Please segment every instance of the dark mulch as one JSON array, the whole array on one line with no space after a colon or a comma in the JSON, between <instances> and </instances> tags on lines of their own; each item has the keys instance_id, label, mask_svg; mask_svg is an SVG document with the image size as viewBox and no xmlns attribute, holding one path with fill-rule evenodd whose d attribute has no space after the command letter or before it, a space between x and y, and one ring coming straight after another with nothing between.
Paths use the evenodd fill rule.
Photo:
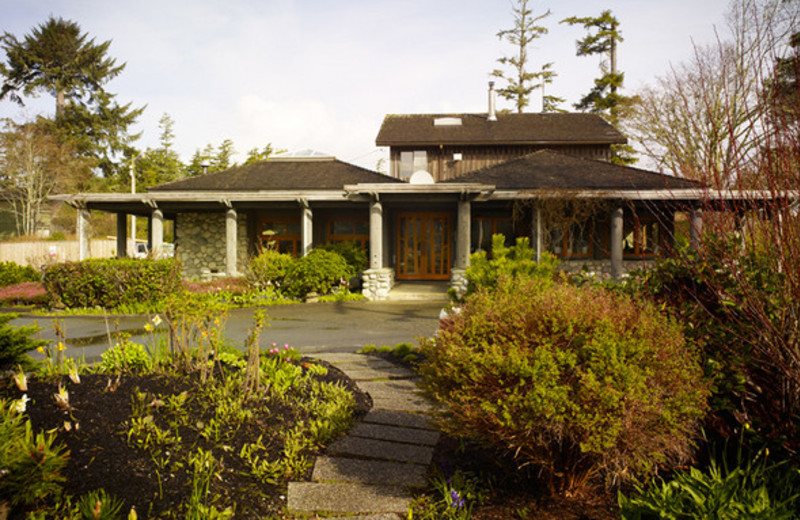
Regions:
<instances>
[{"instance_id":1,"label":"dark mulch","mask_svg":"<svg viewBox=\"0 0 800 520\"><path fill-rule=\"evenodd\" d=\"M57 439L69 452L69 458L63 474L66 478L65 491L75 497L100 488L122 500L125 516L132 505L136 507L139 518L154 518L168 511L176 512L189 493L191 474L187 468L159 470L147 451L130 447L126 442L126 421L130 420L132 400L135 391L164 396L196 391L200 382L196 376L137 375L124 373L121 377L94 374L81 376L81 384L75 384L65 377L60 381L68 390L71 410L65 411L57 406L52 395L58 391L58 382L30 378L28 384L28 415L35 430L57 430ZM222 496L224 505L235 505L236 518L253 519L279 515L285 506L286 482L272 487L246 475L238 457L225 457L216 447L214 454L224 467L221 481L212 481L211 490ZM254 442L262 433L271 458L277 458L282 448L280 443L266 437L291 428L303 417L277 399L266 402L252 403L260 412L255 415L256 419L239 430L228 449L237 455L245 443ZM354 394L356 401L356 416L363 416L371 407L371 398L358 390L353 381L336 368L326 364L329 370L320 380L338 382ZM214 448L193 430L180 430L183 443L205 449ZM17 399L23 394L8 379L0 389L0 397ZM200 415L192 415L198 422L209 419ZM195 409L189 406L189 414L200 413Z\"/></svg>"}]
</instances>

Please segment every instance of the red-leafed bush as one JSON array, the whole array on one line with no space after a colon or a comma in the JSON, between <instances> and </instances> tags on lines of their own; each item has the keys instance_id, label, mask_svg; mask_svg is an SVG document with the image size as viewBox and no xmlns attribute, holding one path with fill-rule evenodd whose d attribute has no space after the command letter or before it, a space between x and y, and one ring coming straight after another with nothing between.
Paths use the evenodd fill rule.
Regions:
<instances>
[{"instance_id":1,"label":"red-leafed bush","mask_svg":"<svg viewBox=\"0 0 800 520\"><path fill-rule=\"evenodd\" d=\"M465 436L511 453L520 465L537 465L552 493L576 493L595 475L604 475L609 482L648 473L661 464L679 461L688 457L697 422L706 409L707 390L696 354L686 348L680 326L658 312L655 307L600 288L582 288L522 277L501 277L495 290L480 289L468 298L461 311L444 320L436 337L421 342L421 350L426 359L421 366L426 391L440 404L440 424L445 432L458 437Z\"/></svg>"}]
</instances>

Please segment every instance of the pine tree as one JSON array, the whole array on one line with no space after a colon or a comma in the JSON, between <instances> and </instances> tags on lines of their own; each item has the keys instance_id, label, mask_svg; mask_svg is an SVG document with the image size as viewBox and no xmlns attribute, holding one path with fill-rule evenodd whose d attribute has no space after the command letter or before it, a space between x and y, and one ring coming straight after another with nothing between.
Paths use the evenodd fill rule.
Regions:
<instances>
[{"instance_id":1,"label":"pine tree","mask_svg":"<svg viewBox=\"0 0 800 520\"><path fill-rule=\"evenodd\" d=\"M267 160L274 152L272 145L269 143L262 149L257 148L253 148L248 152L247 157L243 164L245 165L253 163Z\"/></svg>"},{"instance_id":2,"label":"pine tree","mask_svg":"<svg viewBox=\"0 0 800 520\"><path fill-rule=\"evenodd\" d=\"M552 83L553 79L558 75L552 70L553 62L550 62L543 65L540 73L542 96L542 112L566 112L557 106L562 103L566 100L556 96L546 94L546 86Z\"/></svg>"},{"instance_id":3,"label":"pine tree","mask_svg":"<svg viewBox=\"0 0 800 520\"><path fill-rule=\"evenodd\" d=\"M182 177L185 168L177 153L173 148L174 134L173 128L174 122L166 112L159 121L160 135L160 146L156 148L148 148L136 161L137 186L141 189L151 186L176 180Z\"/></svg>"},{"instance_id":4,"label":"pine tree","mask_svg":"<svg viewBox=\"0 0 800 520\"><path fill-rule=\"evenodd\" d=\"M584 38L577 40L577 56L607 55L609 62L601 62L602 75L594 81L594 86L574 107L579 110L602 114L611 124L616 126L632 100L617 93L623 87L624 73L617 70L617 44L623 41L619 27L619 22L610 10L605 10L597 17L569 17L560 22L572 25L582 25L589 32ZM628 145L613 145L611 161L620 164L631 164L636 162L633 148Z\"/></svg>"},{"instance_id":5,"label":"pine tree","mask_svg":"<svg viewBox=\"0 0 800 520\"><path fill-rule=\"evenodd\" d=\"M0 97L24 105L23 96L35 96L44 91L55 97L55 124L61 136L71 141L78 153L95 161L95 165L107 174L113 172L115 156L129 147L138 136L128 134L127 129L139 116L144 108L132 108L131 104L120 105L114 100L115 96L104 89L105 84L120 74L125 66L107 55L111 41L97 43L81 30L77 23L51 16L46 22L38 26L21 40L6 31L0 39L0 46L5 51L7 63L0 63L0 74L3 78Z\"/></svg>"},{"instance_id":6,"label":"pine tree","mask_svg":"<svg viewBox=\"0 0 800 520\"><path fill-rule=\"evenodd\" d=\"M543 75L539 72L529 72L528 46L536 39L547 33L549 29L536 24L551 14L550 9L538 16L533 15L532 10L528 8L528 0L517 0L512 10L514 17L514 27L497 33L498 38L505 40L516 47L517 55L499 58L497 61L503 65L510 65L511 70L509 74L498 68L492 72L492 76L505 80L509 86L497 90L501 96L513 102L518 113L522 113L525 107L529 105L532 91L542 85L535 82Z\"/></svg>"}]
</instances>

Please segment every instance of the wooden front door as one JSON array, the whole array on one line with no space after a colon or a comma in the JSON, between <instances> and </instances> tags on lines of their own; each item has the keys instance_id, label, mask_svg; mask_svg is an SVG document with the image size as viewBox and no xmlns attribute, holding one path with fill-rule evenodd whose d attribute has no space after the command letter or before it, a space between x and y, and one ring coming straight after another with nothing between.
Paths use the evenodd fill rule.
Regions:
<instances>
[{"instance_id":1,"label":"wooden front door","mask_svg":"<svg viewBox=\"0 0 800 520\"><path fill-rule=\"evenodd\" d=\"M397 228L397 249L398 257L396 278L401 279L435 280L450 278L450 259L451 241L450 218L449 214L424 213L403 213L398 215Z\"/></svg>"}]
</instances>

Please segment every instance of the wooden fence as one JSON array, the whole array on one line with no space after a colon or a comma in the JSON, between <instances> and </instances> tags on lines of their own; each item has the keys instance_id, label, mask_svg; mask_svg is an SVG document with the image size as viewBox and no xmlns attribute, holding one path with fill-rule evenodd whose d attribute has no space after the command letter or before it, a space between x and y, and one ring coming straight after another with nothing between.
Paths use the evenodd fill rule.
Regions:
<instances>
[{"instance_id":1,"label":"wooden fence","mask_svg":"<svg viewBox=\"0 0 800 520\"><path fill-rule=\"evenodd\" d=\"M77 239L66 241L37 241L15 242L0 242L0 261L11 261L23 265L30 265L37 268L48 263L52 263L79 260L79 248ZM89 258L110 258L116 256L116 239L90 239L89 252Z\"/></svg>"}]
</instances>

